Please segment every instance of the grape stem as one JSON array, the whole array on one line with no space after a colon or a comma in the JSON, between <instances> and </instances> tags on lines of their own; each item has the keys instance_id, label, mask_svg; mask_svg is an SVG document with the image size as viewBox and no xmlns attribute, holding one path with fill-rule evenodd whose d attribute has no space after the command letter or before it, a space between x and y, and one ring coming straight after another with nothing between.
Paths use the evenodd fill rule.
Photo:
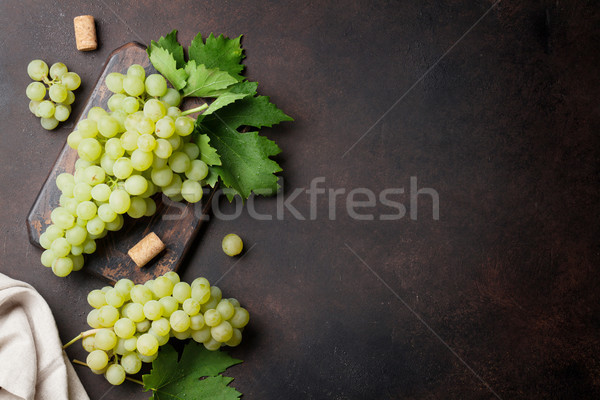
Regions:
<instances>
[{"instance_id":1,"label":"grape stem","mask_svg":"<svg viewBox=\"0 0 600 400\"><path fill-rule=\"evenodd\" d=\"M188 110L183 111L180 115L183 116L198 112L203 111L208 108L208 103L207 105L206 103L202 105Z\"/></svg>"},{"instance_id":2,"label":"grape stem","mask_svg":"<svg viewBox=\"0 0 600 400\"><path fill-rule=\"evenodd\" d=\"M79 340L89 336L93 335L102 329L92 329L81 333L77 336L68 342L64 345L63 346L63 350L70 346Z\"/></svg>"},{"instance_id":3,"label":"grape stem","mask_svg":"<svg viewBox=\"0 0 600 400\"><path fill-rule=\"evenodd\" d=\"M144 383L141 381L133 378L127 377L125 379L138 384L142 386L144 386ZM89 369L89 366L84 362L80 361L76 359L73 359L71 363L76 364L88 367ZM153 388L152 390L154 390Z\"/></svg>"}]
</instances>

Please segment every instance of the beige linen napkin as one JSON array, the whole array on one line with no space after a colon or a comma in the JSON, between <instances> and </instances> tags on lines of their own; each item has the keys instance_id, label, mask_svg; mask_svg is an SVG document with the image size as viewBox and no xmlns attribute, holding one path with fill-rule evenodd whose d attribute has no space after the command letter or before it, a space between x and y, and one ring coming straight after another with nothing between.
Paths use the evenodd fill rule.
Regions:
<instances>
[{"instance_id":1,"label":"beige linen napkin","mask_svg":"<svg viewBox=\"0 0 600 400\"><path fill-rule=\"evenodd\" d=\"M14 280L0 273L0 400L90 400L62 348L56 325L49 307L45 301L35 289L26 283Z\"/></svg>"}]
</instances>

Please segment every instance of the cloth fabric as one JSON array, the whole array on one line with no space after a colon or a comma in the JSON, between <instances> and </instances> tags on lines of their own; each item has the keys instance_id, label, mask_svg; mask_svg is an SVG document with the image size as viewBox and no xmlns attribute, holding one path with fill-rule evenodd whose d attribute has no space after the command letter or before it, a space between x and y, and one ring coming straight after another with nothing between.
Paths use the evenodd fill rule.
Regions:
<instances>
[{"instance_id":1,"label":"cloth fabric","mask_svg":"<svg viewBox=\"0 0 600 400\"><path fill-rule=\"evenodd\" d=\"M38 292L28 284L10 278L0 273L0 400L90 400L87 394L62 348L55 321L48 305Z\"/></svg>"}]
</instances>

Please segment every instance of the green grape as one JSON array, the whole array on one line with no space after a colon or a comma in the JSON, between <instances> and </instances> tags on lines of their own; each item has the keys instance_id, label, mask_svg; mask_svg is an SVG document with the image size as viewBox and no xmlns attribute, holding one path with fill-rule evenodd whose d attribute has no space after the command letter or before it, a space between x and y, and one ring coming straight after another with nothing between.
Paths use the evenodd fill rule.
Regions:
<instances>
[{"instance_id":1,"label":"green grape","mask_svg":"<svg viewBox=\"0 0 600 400\"><path fill-rule=\"evenodd\" d=\"M196 181L200 181L203 179L205 179L208 174L209 170L207 164L203 161L198 159L194 159L190 164L190 166L185 172L186 177L191 180Z\"/></svg>"},{"instance_id":2,"label":"green grape","mask_svg":"<svg viewBox=\"0 0 600 400\"><path fill-rule=\"evenodd\" d=\"M92 186L99 184L105 181L106 175L104 170L100 167L96 165L92 165L87 167L83 170L83 176L84 182Z\"/></svg>"},{"instance_id":3,"label":"green grape","mask_svg":"<svg viewBox=\"0 0 600 400\"><path fill-rule=\"evenodd\" d=\"M44 98L46 94L46 88L44 84L40 82L32 82L27 86L26 91L26 96L31 100L38 101L42 101Z\"/></svg>"},{"instance_id":4,"label":"green grape","mask_svg":"<svg viewBox=\"0 0 600 400\"><path fill-rule=\"evenodd\" d=\"M64 235L64 230L59 227L55 225L50 225L46 228L45 232L48 236L51 241L52 241Z\"/></svg>"},{"instance_id":5,"label":"green grape","mask_svg":"<svg viewBox=\"0 0 600 400\"><path fill-rule=\"evenodd\" d=\"M195 120L189 117L185 116L179 116L175 121L175 132L180 136L188 136L193 132L194 128Z\"/></svg>"},{"instance_id":6,"label":"green grape","mask_svg":"<svg viewBox=\"0 0 600 400\"><path fill-rule=\"evenodd\" d=\"M43 248L47 250L48 248L49 250L52 242L45 233L42 233L39 238L39 242L42 247Z\"/></svg>"},{"instance_id":7,"label":"green grape","mask_svg":"<svg viewBox=\"0 0 600 400\"><path fill-rule=\"evenodd\" d=\"M131 289L134 285L134 282L129 279L125 278L122 278L115 283L114 288L120 292L128 299L130 299L130 297L129 293Z\"/></svg>"},{"instance_id":8,"label":"green grape","mask_svg":"<svg viewBox=\"0 0 600 400\"><path fill-rule=\"evenodd\" d=\"M169 278L164 276L160 276L155 279L153 286L153 290L156 295L160 298L172 295L173 290L173 286L174 286L172 282Z\"/></svg>"},{"instance_id":9,"label":"green grape","mask_svg":"<svg viewBox=\"0 0 600 400\"><path fill-rule=\"evenodd\" d=\"M141 369L142 365L142 361L141 360L136 353L131 352L127 353L121 358L120 363L124 370L128 374L134 374L138 373Z\"/></svg>"},{"instance_id":10,"label":"green grape","mask_svg":"<svg viewBox=\"0 0 600 400\"><path fill-rule=\"evenodd\" d=\"M210 287L211 295L211 299L215 299L217 303L222 299L222 292L220 288L216 286L212 286ZM216 303L215 306L216 308ZM215 307L210 307L213 308Z\"/></svg>"},{"instance_id":11,"label":"green grape","mask_svg":"<svg viewBox=\"0 0 600 400\"><path fill-rule=\"evenodd\" d=\"M114 72L108 74L105 79L105 83L107 87L111 92L116 93L122 93L123 91L123 83L125 76L120 73Z\"/></svg>"},{"instance_id":12,"label":"green grape","mask_svg":"<svg viewBox=\"0 0 600 400\"><path fill-rule=\"evenodd\" d=\"M137 348L137 336L135 336L131 338L125 340L125 342L124 346L126 350L132 352L136 350Z\"/></svg>"},{"instance_id":13,"label":"green grape","mask_svg":"<svg viewBox=\"0 0 600 400\"><path fill-rule=\"evenodd\" d=\"M172 136L175 132L175 123L171 117L166 116L157 120L155 127L155 132L158 137L166 139Z\"/></svg>"},{"instance_id":14,"label":"green grape","mask_svg":"<svg viewBox=\"0 0 600 400\"><path fill-rule=\"evenodd\" d=\"M137 149L132 152L131 157L131 161L133 168L139 171L144 171L151 167L153 161L153 157L154 157L152 152L147 152Z\"/></svg>"},{"instance_id":15,"label":"green grape","mask_svg":"<svg viewBox=\"0 0 600 400\"><path fill-rule=\"evenodd\" d=\"M126 180L124 185L125 189L129 194L134 196L143 194L146 190L148 186L148 182L143 176L137 175L132 175Z\"/></svg>"},{"instance_id":16,"label":"green grape","mask_svg":"<svg viewBox=\"0 0 600 400\"><path fill-rule=\"evenodd\" d=\"M31 114L32 112L35 116L39 117L38 113L37 112L37 108L40 102L40 101L31 100L29 103L29 107Z\"/></svg>"},{"instance_id":17,"label":"green grape","mask_svg":"<svg viewBox=\"0 0 600 400\"><path fill-rule=\"evenodd\" d=\"M157 206L155 202L152 198L144 198L146 205L146 212L145 210L144 216L151 216L155 214L157 207Z\"/></svg>"},{"instance_id":18,"label":"green grape","mask_svg":"<svg viewBox=\"0 0 600 400\"><path fill-rule=\"evenodd\" d=\"M148 183L148 186L146 190L140 197L146 199L153 195L157 192L157 188L156 187L151 181L147 179Z\"/></svg>"},{"instance_id":19,"label":"green grape","mask_svg":"<svg viewBox=\"0 0 600 400\"><path fill-rule=\"evenodd\" d=\"M56 118L53 117L47 118L42 117L40 120L41 125L44 129L48 130L52 130L54 129L58 126L59 122Z\"/></svg>"},{"instance_id":20,"label":"green grape","mask_svg":"<svg viewBox=\"0 0 600 400\"><path fill-rule=\"evenodd\" d=\"M203 343L208 341L211 340L211 327L210 327L206 325L201 328L197 330L193 330L192 333L192 339L198 343Z\"/></svg>"},{"instance_id":21,"label":"green grape","mask_svg":"<svg viewBox=\"0 0 600 400\"><path fill-rule=\"evenodd\" d=\"M178 274L174 271L170 271L162 275L168 278L172 281L174 285L180 282L180 278Z\"/></svg>"},{"instance_id":22,"label":"green grape","mask_svg":"<svg viewBox=\"0 0 600 400\"><path fill-rule=\"evenodd\" d=\"M52 64L49 70L49 74L52 79L54 79L61 78L64 74L68 72L68 69L65 64L61 63L62 62L58 62L53 64Z\"/></svg>"},{"instance_id":23,"label":"green grape","mask_svg":"<svg viewBox=\"0 0 600 400\"><path fill-rule=\"evenodd\" d=\"M82 347L89 353L95 350L97 350L94 343L95 339L94 336L87 336L82 339Z\"/></svg>"},{"instance_id":24,"label":"green grape","mask_svg":"<svg viewBox=\"0 0 600 400\"><path fill-rule=\"evenodd\" d=\"M154 300L149 300L151 301L146 302L143 307L145 316L149 320L154 321L161 318L162 315L164 310L162 306L158 301Z\"/></svg>"},{"instance_id":25,"label":"green grape","mask_svg":"<svg viewBox=\"0 0 600 400\"><path fill-rule=\"evenodd\" d=\"M108 140L105 144L105 152L112 158L116 160L117 159L123 156L125 151L123 147L122 146L120 138L117 138L113 137Z\"/></svg>"},{"instance_id":26,"label":"green grape","mask_svg":"<svg viewBox=\"0 0 600 400\"><path fill-rule=\"evenodd\" d=\"M183 332L189 329L190 325L190 317L185 311L181 310L177 310L172 313L169 320L171 325L172 330L175 332Z\"/></svg>"},{"instance_id":27,"label":"green grape","mask_svg":"<svg viewBox=\"0 0 600 400\"><path fill-rule=\"evenodd\" d=\"M138 132L132 131L126 131L121 135L120 139L122 148L127 151L132 151L136 149L137 147L137 142L140 135Z\"/></svg>"},{"instance_id":28,"label":"green grape","mask_svg":"<svg viewBox=\"0 0 600 400\"><path fill-rule=\"evenodd\" d=\"M120 133L125 131L125 121L128 115L127 113L122 110L116 110L109 114L118 122L119 126L119 131Z\"/></svg>"},{"instance_id":29,"label":"green grape","mask_svg":"<svg viewBox=\"0 0 600 400\"><path fill-rule=\"evenodd\" d=\"M169 107L167 111L167 116L171 117L174 120L181 115L181 111L178 107L172 106L173 107Z\"/></svg>"},{"instance_id":30,"label":"green grape","mask_svg":"<svg viewBox=\"0 0 600 400\"><path fill-rule=\"evenodd\" d=\"M146 212L146 204L145 199L136 196L131 198L129 210L128 208L127 213L130 217L135 218L140 218L144 216Z\"/></svg>"},{"instance_id":31,"label":"green grape","mask_svg":"<svg viewBox=\"0 0 600 400\"><path fill-rule=\"evenodd\" d=\"M243 244L242 240L238 235L234 234L228 234L223 238L222 243L222 248L225 254L229 256L235 256L241 253L243 248Z\"/></svg>"},{"instance_id":32,"label":"green grape","mask_svg":"<svg viewBox=\"0 0 600 400\"><path fill-rule=\"evenodd\" d=\"M171 183L173 178L173 174L172 170L168 167L161 168L154 168L151 172L151 178L153 183L159 186L166 186Z\"/></svg>"},{"instance_id":33,"label":"green grape","mask_svg":"<svg viewBox=\"0 0 600 400\"><path fill-rule=\"evenodd\" d=\"M95 240L88 238L83 244L83 253L87 254L91 254L95 252L96 248L96 245Z\"/></svg>"},{"instance_id":34,"label":"green grape","mask_svg":"<svg viewBox=\"0 0 600 400\"><path fill-rule=\"evenodd\" d=\"M55 104L52 102L48 100L44 100L42 101L41 101L37 108L37 111L41 118L49 118L53 117L55 110Z\"/></svg>"},{"instance_id":35,"label":"green grape","mask_svg":"<svg viewBox=\"0 0 600 400\"><path fill-rule=\"evenodd\" d=\"M141 134L152 134L155 130L155 123L149 118L145 116L142 116L139 120L135 130Z\"/></svg>"},{"instance_id":36,"label":"green grape","mask_svg":"<svg viewBox=\"0 0 600 400\"><path fill-rule=\"evenodd\" d=\"M143 285L136 285L130 290L131 300L136 303L143 304L151 300L152 300L153 296L152 291Z\"/></svg>"},{"instance_id":37,"label":"green grape","mask_svg":"<svg viewBox=\"0 0 600 400\"><path fill-rule=\"evenodd\" d=\"M105 227L107 231L117 231L121 229L124 223L124 219L121 215L117 214L115 220L106 223Z\"/></svg>"},{"instance_id":38,"label":"green grape","mask_svg":"<svg viewBox=\"0 0 600 400\"><path fill-rule=\"evenodd\" d=\"M157 335L162 336L168 335L171 329L169 321L165 318L161 318L152 322L151 327L151 328Z\"/></svg>"},{"instance_id":39,"label":"green grape","mask_svg":"<svg viewBox=\"0 0 600 400\"><path fill-rule=\"evenodd\" d=\"M98 130L101 135L108 138L111 138L115 136L119 133L120 129L119 123L116 119L109 115L105 115L100 118L97 123Z\"/></svg>"},{"instance_id":40,"label":"green grape","mask_svg":"<svg viewBox=\"0 0 600 400\"><path fill-rule=\"evenodd\" d=\"M163 193L170 198L180 194L181 192L182 185L182 181L178 174L174 174L172 179L170 183L166 186L162 187Z\"/></svg>"},{"instance_id":41,"label":"green grape","mask_svg":"<svg viewBox=\"0 0 600 400\"><path fill-rule=\"evenodd\" d=\"M58 121L62 122L67 120L70 115L71 111L71 107L69 105L59 104L58 103L55 108L54 118Z\"/></svg>"},{"instance_id":42,"label":"green grape","mask_svg":"<svg viewBox=\"0 0 600 400\"><path fill-rule=\"evenodd\" d=\"M205 324L203 315L201 314L197 314L190 317L190 328L193 330L198 330L203 328Z\"/></svg>"},{"instance_id":43,"label":"green grape","mask_svg":"<svg viewBox=\"0 0 600 400\"><path fill-rule=\"evenodd\" d=\"M117 336L121 338L128 339L134 336L136 329L135 323L131 320L127 318L121 318L115 323L114 327L114 331Z\"/></svg>"},{"instance_id":44,"label":"green grape","mask_svg":"<svg viewBox=\"0 0 600 400\"><path fill-rule=\"evenodd\" d=\"M99 310L97 309L93 309L88 313L87 317L87 321L88 325L94 329L102 328L102 327L99 320Z\"/></svg>"},{"instance_id":45,"label":"green grape","mask_svg":"<svg viewBox=\"0 0 600 400\"><path fill-rule=\"evenodd\" d=\"M66 100L65 100L61 103L65 105L70 105L74 103L75 99L75 96L73 92L69 90L67 92L67 96Z\"/></svg>"},{"instance_id":46,"label":"green grape","mask_svg":"<svg viewBox=\"0 0 600 400\"><path fill-rule=\"evenodd\" d=\"M32 80L39 81L43 80L48 74L48 65L44 61L36 59L30 62L27 67L27 72L29 76Z\"/></svg>"},{"instance_id":47,"label":"green grape","mask_svg":"<svg viewBox=\"0 0 600 400\"><path fill-rule=\"evenodd\" d=\"M81 141L77 150L79 157L83 159L88 161L93 162L99 159L102 154L102 147L96 139L92 138L86 138Z\"/></svg>"},{"instance_id":48,"label":"green grape","mask_svg":"<svg viewBox=\"0 0 600 400\"><path fill-rule=\"evenodd\" d=\"M215 309L208 309L204 314L204 316L205 324L211 327L212 327L216 326L220 324L222 320L221 314Z\"/></svg>"},{"instance_id":49,"label":"green grape","mask_svg":"<svg viewBox=\"0 0 600 400\"><path fill-rule=\"evenodd\" d=\"M164 159L168 159L171 155L173 150L171 145L170 142L164 139L157 139L156 141L156 145L154 149L154 154L158 157L155 157L155 161L157 158Z\"/></svg>"},{"instance_id":50,"label":"green grape","mask_svg":"<svg viewBox=\"0 0 600 400\"><path fill-rule=\"evenodd\" d=\"M201 200L203 194L202 187L197 181L190 180L186 180L182 183L181 194L185 200L191 203L196 203Z\"/></svg>"},{"instance_id":51,"label":"green grape","mask_svg":"<svg viewBox=\"0 0 600 400\"><path fill-rule=\"evenodd\" d=\"M73 268L73 262L71 258L67 257L59 257L54 260L52 266L52 270L56 276L63 277L67 276L72 272Z\"/></svg>"},{"instance_id":52,"label":"green grape","mask_svg":"<svg viewBox=\"0 0 600 400\"><path fill-rule=\"evenodd\" d=\"M179 149L182 143L181 137L177 135L173 135L167 139L171 146L173 151L175 151Z\"/></svg>"},{"instance_id":53,"label":"green grape","mask_svg":"<svg viewBox=\"0 0 600 400\"><path fill-rule=\"evenodd\" d=\"M79 122L77 126L77 130L79 131L82 138L92 138L96 137L98 132L97 127L97 122L91 119L84 119Z\"/></svg>"},{"instance_id":54,"label":"green grape","mask_svg":"<svg viewBox=\"0 0 600 400\"><path fill-rule=\"evenodd\" d=\"M64 188L70 185L70 186L74 185L74 178L72 174L68 173L62 173L57 176L56 181L56 185L58 189L64 192Z\"/></svg>"},{"instance_id":55,"label":"green grape","mask_svg":"<svg viewBox=\"0 0 600 400\"><path fill-rule=\"evenodd\" d=\"M108 201L111 191L110 187L106 184L104 183L100 183L92 188L91 191L91 195L93 199L100 202L104 202ZM111 222L109 221L104 221L107 222Z\"/></svg>"},{"instance_id":56,"label":"green grape","mask_svg":"<svg viewBox=\"0 0 600 400\"><path fill-rule=\"evenodd\" d=\"M77 207L77 216L85 220L91 220L95 216L97 211L97 207L95 203L91 201L82 201ZM76 185L85 185L84 183L80 183Z\"/></svg>"},{"instance_id":57,"label":"green grape","mask_svg":"<svg viewBox=\"0 0 600 400\"><path fill-rule=\"evenodd\" d=\"M87 299L88 302L93 308L98 309L102 307L107 304L106 300L105 295L101 290L95 289L97 290L93 290L88 294Z\"/></svg>"},{"instance_id":58,"label":"green grape","mask_svg":"<svg viewBox=\"0 0 600 400\"><path fill-rule=\"evenodd\" d=\"M66 231L66 238L67 242L73 246L78 246L84 243L87 237L87 230L82 227L77 225Z\"/></svg>"},{"instance_id":59,"label":"green grape","mask_svg":"<svg viewBox=\"0 0 600 400\"><path fill-rule=\"evenodd\" d=\"M141 95L145 91L144 81L138 77L127 75L123 80L123 88L126 93L130 96L136 97Z\"/></svg>"},{"instance_id":60,"label":"green grape","mask_svg":"<svg viewBox=\"0 0 600 400\"><path fill-rule=\"evenodd\" d=\"M91 185L88 184L84 182L79 182L74 185L73 192L73 194L74 198L81 202L83 202L88 201L92 199L91 191L92 189ZM78 216L80 216L79 213Z\"/></svg>"},{"instance_id":61,"label":"green grape","mask_svg":"<svg viewBox=\"0 0 600 400\"><path fill-rule=\"evenodd\" d=\"M117 337L117 344L113 350L114 353L118 355L122 355L126 353L127 352L124 346L125 339L124 339Z\"/></svg>"},{"instance_id":62,"label":"green grape","mask_svg":"<svg viewBox=\"0 0 600 400\"><path fill-rule=\"evenodd\" d=\"M131 175L133 171L133 167L131 159L125 157L121 157L116 160L113 166L113 172L116 177L123 180L127 178Z\"/></svg>"},{"instance_id":63,"label":"green grape","mask_svg":"<svg viewBox=\"0 0 600 400\"><path fill-rule=\"evenodd\" d=\"M67 90L65 86L61 84L57 83L54 83L54 84L50 86L49 91L48 90L50 99L56 103L60 103L66 100L67 98Z\"/></svg>"},{"instance_id":64,"label":"green grape","mask_svg":"<svg viewBox=\"0 0 600 400\"><path fill-rule=\"evenodd\" d=\"M216 308L216 309L221 315L224 321L225 320L229 320L234 314L235 310L233 305L226 299L222 299L218 304Z\"/></svg>"},{"instance_id":65,"label":"green grape","mask_svg":"<svg viewBox=\"0 0 600 400\"><path fill-rule=\"evenodd\" d=\"M173 88L167 88L165 93L162 96L160 100L170 106L175 108L180 105L181 100L181 96L178 90L177 90Z\"/></svg>"},{"instance_id":66,"label":"green grape","mask_svg":"<svg viewBox=\"0 0 600 400\"><path fill-rule=\"evenodd\" d=\"M127 98L126 94L118 93L113 95L108 99L107 104L108 108L112 111L121 110L123 107L123 100Z\"/></svg>"},{"instance_id":67,"label":"green grape","mask_svg":"<svg viewBox=\"0 0 600 400\"><path fill-rule=\"evenodd\" d=\"M167 296L158 300L161 304L163 307L163 317L168 318L170 317L172 313L178 309L179 304L177 300L171 296Z\"/></svg>"},{"instance_id":68,"label":"green grape","mask_svg":"<svg viewBox=\"0 0 600 400\"><path fill-rule=\"evenodd\" d=\"M61 81L64 86L69 90L75 90L80 86L81 82L79 75L73 72L67 72L61 77Z\"/></svg>"},{"instance_id":69,"label":"green grape","mask_svg":"<svg viewBox=\"0 0 600 400\"><path fill-rule=\"evenodd\" d=\"M94 350L88 354L87 359L86 357L86 362L89 368L96 370L100 370L106 367L109 359L107 353L102 350Z\"/></svg>"},{"instance_id":70,"label":"green grape","mask_svg":"<svg viewBox=\"0 0 600 400\"><path fill-rule=\"evenodd\" d=\"M216 341L221 342L226 342L232 338L233 333L233 329L230 323L226 321L222 321L218 326L211 327L211 335Z\"/></svg>"},{"instance_id":71,"label":"green grape","mask_svg":"<svg viewBox=\"0 0 600 400\"><path fill-rule=\"evenodd\" d=\"M191 162L187 154L183 152L178 151L173 153L169 159L168 163L171 168L174 172L180 173L184 173L190 166Z\"/></svg>"},{"instance_id":72,"label":"green grape","mask_svg":"<svg viewBox=\"0 0 600 400\"><path fill-rule=\"evenodd\" d=\"M192 287L191 292L191 297L198 301L201 304L205 304L209 301L211 296L211 292L210 287L203 285L197 285Z\"/></svg>"},{"instance_id":73,"label":"green grape","mask_svg":"<svg viewBox=\"0 0 600 400\"><path fill-rule=\"evenodd\" d=\"M71 248L71 244L68 242L66 238L62 237L54 240L51 245L51 249L56 256L59 257L66 257L69 253Z\"/></svg>"},{"instance_id":74,"label":"green grape","mask_svg":"<svg viewBox=\"0 0 600 400\"><path fill-rule=\"evenodd\" d=\"M94 121L95 121L97 124L100 119L101 118L108 115L108 113L101 107L95 106L97 107L92 107L88 112L88 117L87 119Z\"/></svg>"},{"instance_id":75,"label":"green grape","mask_svg":"<svg viewBox=\"0 0 600 400\"><path fill-rule=\"evenodd\" d=\"M145 71L143 67L141 65L137 64L133 64L128 68L127 72L127 76L136 77L142 80L146 79L145 78Z\"/></svg>"},{"instance_id":76,"label":"green grape","mask_svg":"<svg viewBox=\"0 0 600 400\"><path fill-rule=\"evenodd\" d=\"M167 83L165 79L162 75L158 74L151 74L146 78L145 83L145 89L147 93L151 96L156 97L164 96L167 92Z\"/></svg>"},{"instance_id":77,"label":"green grape","mask_svg":"<svg viewBox=\"0 0 600 400\"><path fill-rule=\"evenodd\" d=\"M184 301L182 308L189 316L194 316L198 314L199 313L201 308L201 304L196 300L192 298L189 298Z\"/></svg>"},{"instance_id":78,"label":"green grape","mask_svg":"<svg viewBox=\"0 0 600 400\"><path fill-rule=\"evenodd\" d=\"M106 328L113 326L115 322L119 319L119 312L117 308L113 306L109 305L104 305L99 310L99 320L101 325Z\"/></svg>"},{"instance_id":79,"label":"green grape","mask_svg":"<svg viewBox=\"0 0 600 400\"><path fill-rule=\"evenodd\" d=\"M153 135L149 134L143 134L138 138L137 142L137 145L139 149L145 152L152 152L156 147L156 140Z\"/></svg>"},{"instance_id":80,"label":"green grape","mask_svg":"<svg viewBox=\"0 0 600 400\"><path fill-rule=\"evenodd\" d=\"M160 335L151 327L148 332L148 333L152 335L157 339L159 346L161 346L167 343L169 339L170 336L168 335Z\"/></svg>"},{"instance_id":81,"label":"green grape","mask_svg":"<svg viewBox=\"0 0 600 400\"><path fill-rule=\"evenodd\" d=\"M131 114L135 113L139 108L139 102L137 98L128 96L123 100L122 104L122 108L126 113Z\"/></svg>"},{"instance_id":82,"label":"green grape","mask_svg":"<svg viewBox=\"0 0 600 400\"><path fill-rule=\"evenodd\" d=\"M117 337L115 333L110 329L102 328L95 334L95 345L98 349L107 351L112 350L116 346L117 342ZM102 309L100 309L99 319L101 324L106 327L106 325L102 323ZM104 306L105 308L110 306Z\"/></svg>"},{"instance_id":83,"label":"green grape","mask_svg":"<svg viewBox=\"0 0 600 400\"><path fill-rule=\"evenodd\" d=\"M143 305L139 303L127 303L123 310L123 315L128 318L135 323L141 322L145 319L145 315L143 311Z\"/></svg>"},{"instance_id":84,"label":"green grape","mask_svg":"<svg viewBox=\"0 0 600 400\"><path fill-rule=\"evenodd\" d=\"M51 213L51 220L58 228L65 229L70 229L75 223L75 217L61 207L59 207L54 209Z\"/></svg>"},{"instance_id":85,"label":"green grape","mask_svg":"<svg viewBox=\"0 0 600 400\"><path fill-rule=\"evenodd\" d=\"M249 320L249 315L248 311L244 308L240 307L234 307L235 310L233 315L229 320L230 323L233 328L238 328L238 329L242 328L248 324Z\"/></svg>"},{"instance_id":86,"label":"green grape","mask_svg":"<svg viewBox=\"0 0 600 400\"><path fill-rule=\"evenodd\" d=\"M137 341L137 349L142 355L149 356L154 355L158 350L159 345L157 338L150 334L146 333L140 336Z\"/></svg>"},{"instance_id":87,"label":"green grape","mask_svg":"<svg viewBox=\"0 0 600 400\"><path fill-rule=\"evenodd\" d=\"M211 339L208 341L203 343L204 347L208 350L211 351L215 351L219 349L221 347L222 343L215 340L216 339Z\"/></svg>"},{"instance_id":88,"label":"green grape","mask_svg":"<svg viewBox=\"0 0 600 400\"><path fill-rule=\"evenodd\" d=\"M184 144L183 149L184 153L186 153L190 159L191 160L195 160L200 155L200 151L198 146L194 143L191 142L189 143Z\"/></svg>"},{"instance_id":89,"label":"green grape","mask_svg":"<svg viewBox=\"0 0 600 400\"><path fill-rule=\"evenodd\" d=\"M111 208L118 214L122 214L128 211L131 204L131 200L129 194L123 189L115 189L111 194L109 198L109 203ZM116 162L115 167L116 169Z\"/></svg>"},{"instance_id":90,"label":"green grape","mask_svg":"<svg viewBox=\"0 0 600 400\"><path fill-rule=\"evenodd\" d=\"M145 116L155 122L162 118L166 115L166 108L162 102L156 99L150 99L144 104L143 111Z\"/></svg>"},{"instance_id":91,"label":"green grape","mask_svg":"<svg viewBox=\"0 0 600 400\"><path fill-rule=\"evenodd\" d=\"M57 257L52 250L48 249L43 252L41 256L41 263L46 267L51 268L54 262L57 258Z\"/></svg>"},{"instance_id":92,"label":"green grape","mask_svg":"<svg viewBox=\"0 0 600 400\"><path fill-rule=\"evenodd\" d=\"M104 375L108 382L113 385L120 385L125 381L126 375L124 368L119 364L111 364L107 369Z\"/></svg>"},{"instance_id":93,"label":"green grape","mask_svg":"<svg viewBox=\"0 0 600 400\"><path fill-rule=\"evenodd\" d=\"M105 296L107 304L116 308L120 308L124 303L126 300L124 295L120 292L114 288L112 288L105 293Z\"/></svg>"},{"instance_id":94,"label":"green grape","mask_svg":"<svg viewBox=\"0 0 600 400\"><path fill-rule=\"evenodd\" d=\"M242 338L242 334L240 330L233 327L232 332L232 336L229 340L224 343L230 347L234 347L238 346L241 342Z\"/></svg>"},{"instance_id":95,"label":"green grape","mask_svg":"<svg viewBox=\"0 0 600 400\"><path fill-rule=\"evenodd\" d=\"M158 353L156 353L151 356L148 356L142 355L138 350L137 354L140 359L145 363L151 363L158 357Z\"/></svg>"},{"instance_id":96,"label":"green grape","mask_svg":"<svg viewBox=\"0 0 600 400\"><path fill-rule=\"evenodd\" d=\"M113 170L115 162L115 160L111 158L107 153L103 154L100 161L100 165L103 169L107 175L114 176L114 172Z\"/></svg>"}]
</instances>

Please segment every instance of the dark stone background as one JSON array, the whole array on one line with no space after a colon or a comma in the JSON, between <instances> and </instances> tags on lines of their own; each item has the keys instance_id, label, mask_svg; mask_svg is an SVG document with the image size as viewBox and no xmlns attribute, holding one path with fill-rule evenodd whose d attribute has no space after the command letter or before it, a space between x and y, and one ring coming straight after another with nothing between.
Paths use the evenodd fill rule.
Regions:
<instances>
[{"instance_id":1,"label":"dark stone background","mask_svg":"<svg viewBox=\"0 0 600 400\"><path fill-rule=\"evenodd\" d=\"M32 284L50 303L64 342L85 328L86 292L105 283L83 272L59 280L39 264L40 251L29 244L25 224L27 212L72 127L68 124L53 132L45 132L28 110L25 95L27 63L34 58L64 62L84 79L73 114L77 115L111 51L129 41L149 42L177 27L180 40L187 44L198 31L243 35L248 78L260 82L259 90L297 120L262 132L281 145L286 193L309 186L314 177L326 177L325 188L368 188L377 193L386 188L410 188L410 176L417 176L419 187L435 188L440 198L440 220L432 220L430 197L419 197L418 220L360 221L349 218L342 195L335 207L337 218L330 221L327 195L318 196L316 220L299 221L286 212L284 220L256 221L245 212L234 221L214 220L207 224L182 274L187 281L201 274L214 282L237 263L218 284L227 295L239 298L253 316L243 344L231 353L246 361L228 372L246 399L479 399L588 398L600 397L600 279L596 271L599 259L599 119L600 2L501 1L459 43L455 43L493 5L492 1L317 2L141 1L8 1L0 2L1 176L0 272ZM131 382L115 388L83 368L76 367L92 399L143 399L150 396ZM83 14L95 15L101 46L96 52L80 53L75 48L71 18ZM249 250L241 260L227 258L220 249L220 240L228 232L239 232ZM256 210L276 216L277 199L257 200ZM309 197L302 193L292 204L308 218ZM375 208L361 210L377 216L395 211L379 202ZM385 113L385 117L344 157L344 153ZM73 359L85 357L78 345L67 351ZM391 196L409 206L409 195ZM223 203L222 212L233 212L235 207ZM418 81L411 91L389 110Z\"/></svg>"}]
</instances>

